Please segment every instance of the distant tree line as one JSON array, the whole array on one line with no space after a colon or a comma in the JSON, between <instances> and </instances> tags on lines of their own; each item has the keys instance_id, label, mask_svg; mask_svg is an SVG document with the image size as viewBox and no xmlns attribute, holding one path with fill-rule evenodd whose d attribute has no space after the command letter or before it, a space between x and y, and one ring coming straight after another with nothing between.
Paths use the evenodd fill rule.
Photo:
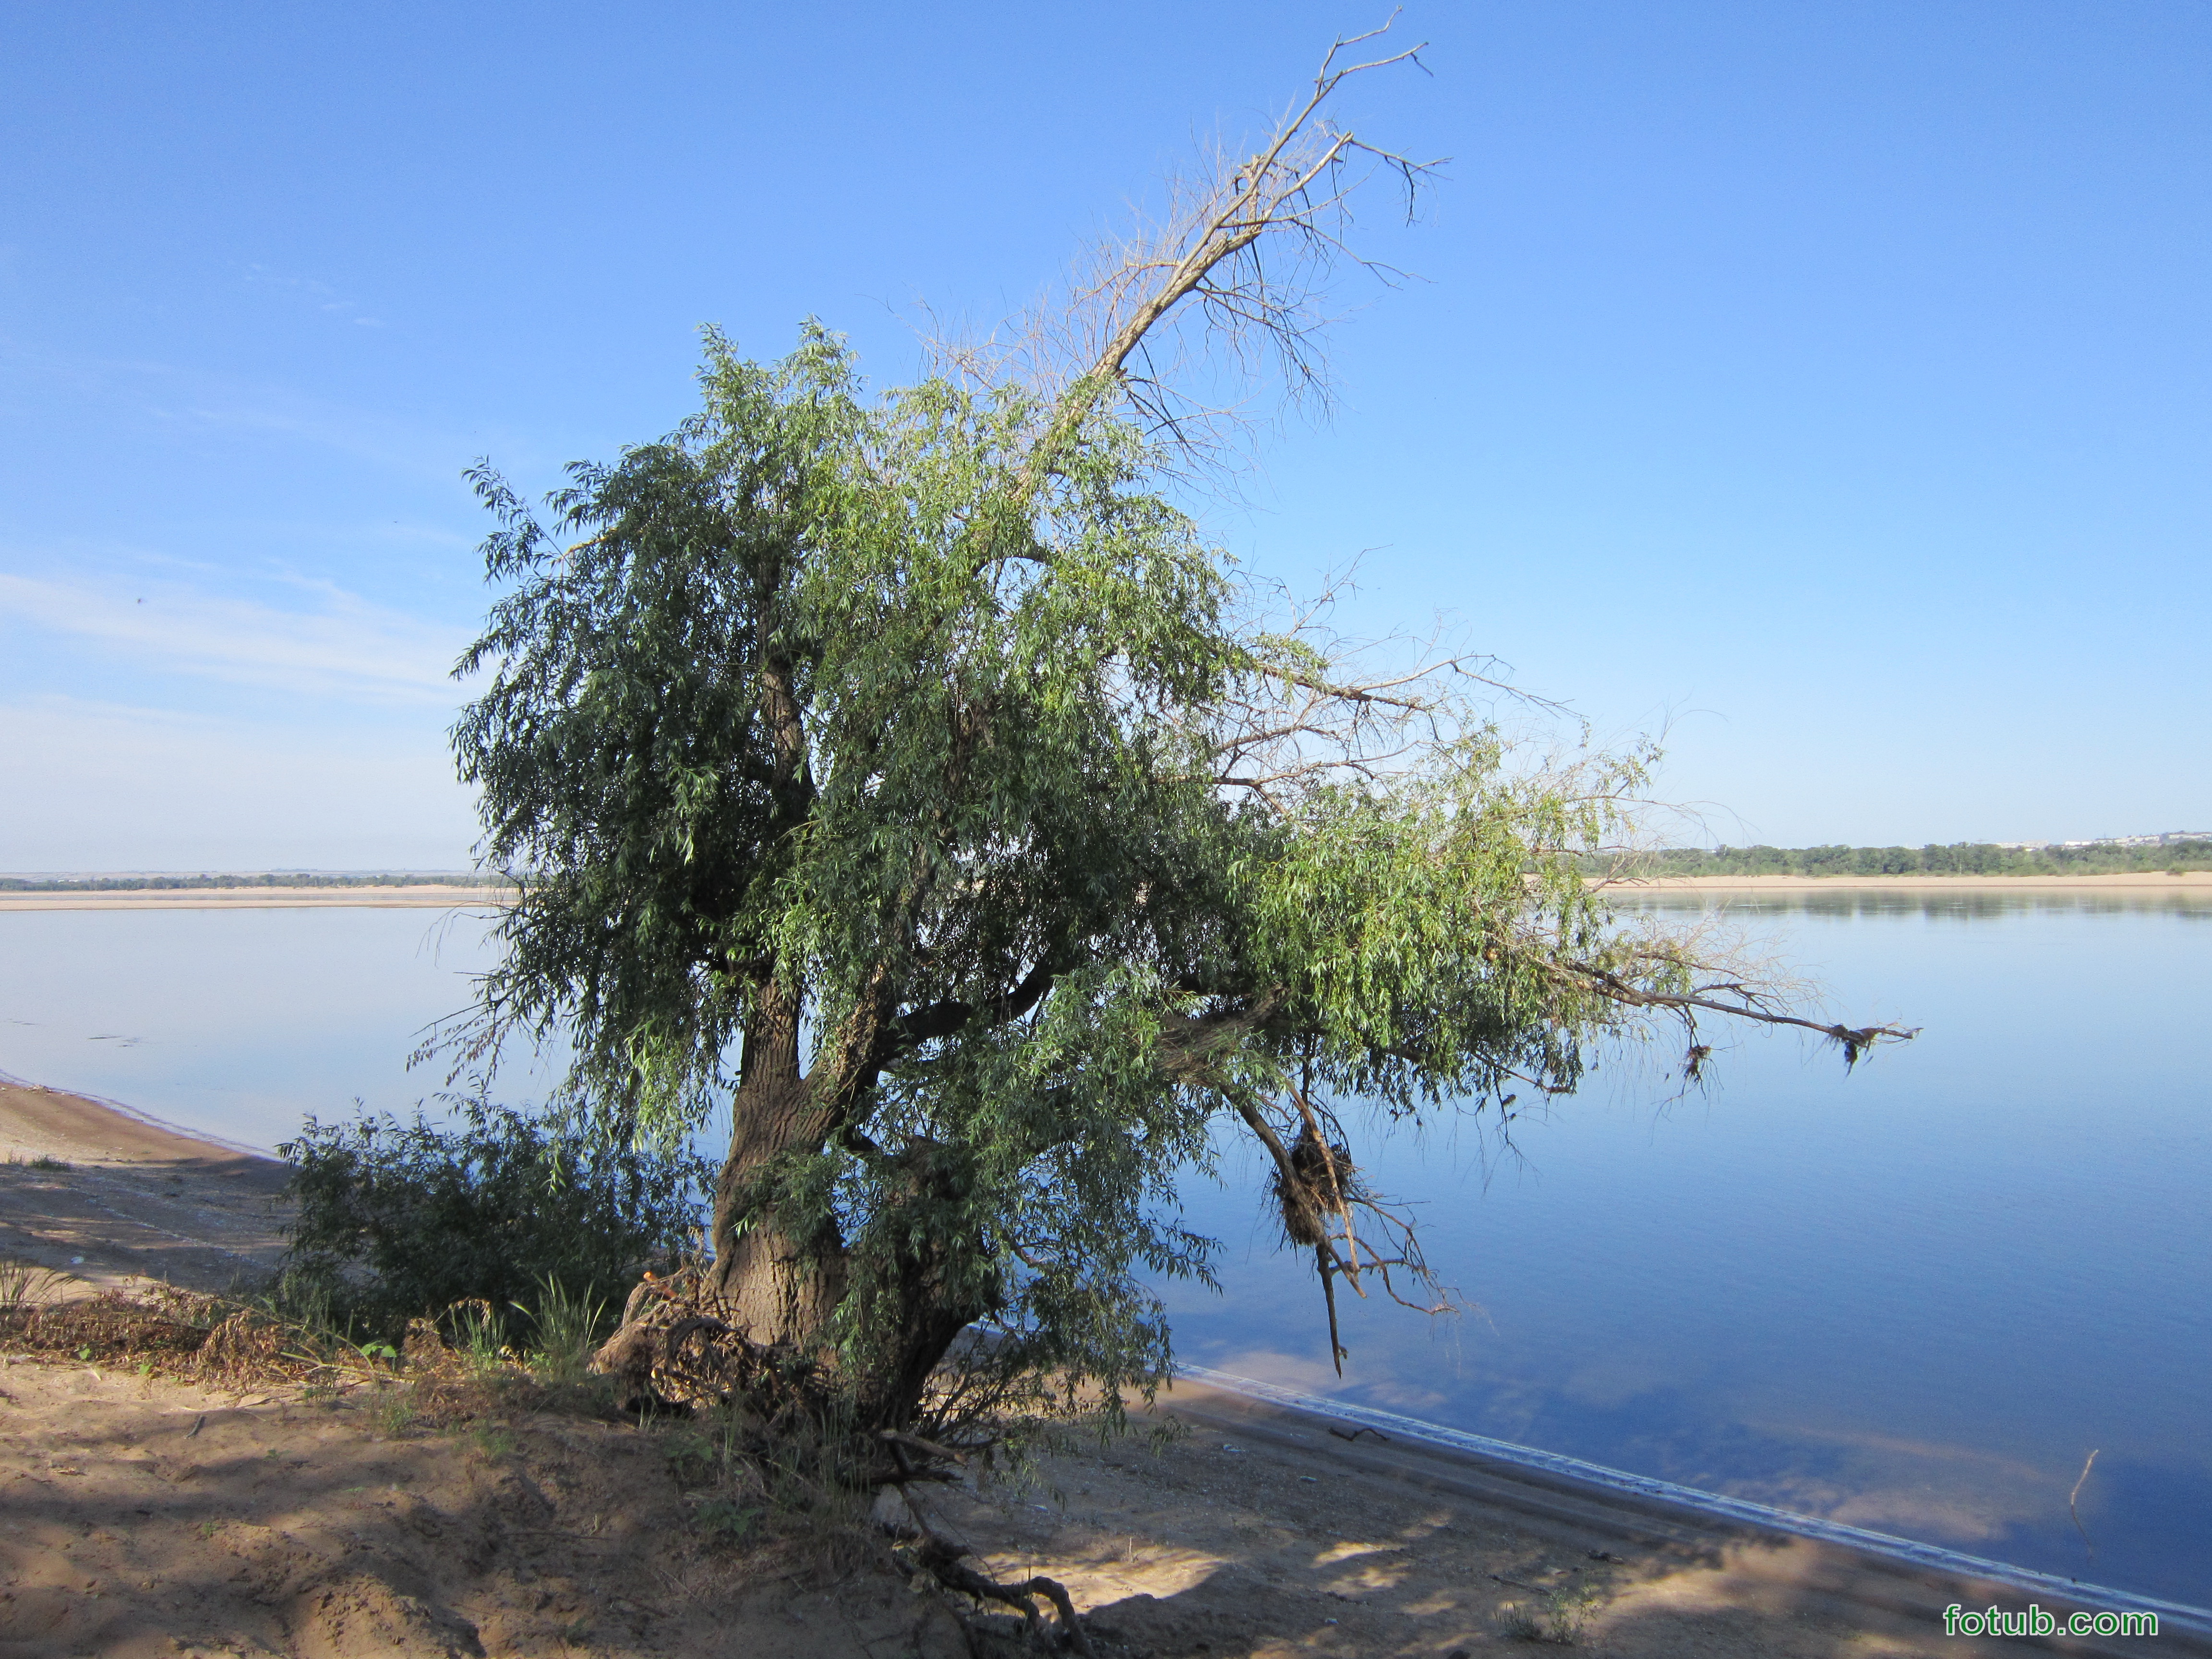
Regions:
<instances>
[{"instance_id":1,"label":"distant tree line","mask_svg":"<svg viewBox=\"0 0 2212 1659\"><path fill-rule=\"evenodd\" d=\"M2065 876L2212 870L2212 838L2139 846L2109 845L2017 847L1978 843L1876 848L1826 845L1793 849L1770 847L1664 849L1650 855L1650 873L1659 878L1785 875L1808 877L1939 875Z\"/></svg>"},{"instance_id":2,"label":"distant tree line","mask_svg":"<svg viewBox=\"0 0 2212 1659\"><path fill-rule=\"evenodd\" d=\"M402 887L423 885L478 887L500 884L503 878L470 872L386 872L343 874L276 872L34 878L0 876L0 891L56 892L209 890L216 889Z\"/></svg>"}]
</instances>

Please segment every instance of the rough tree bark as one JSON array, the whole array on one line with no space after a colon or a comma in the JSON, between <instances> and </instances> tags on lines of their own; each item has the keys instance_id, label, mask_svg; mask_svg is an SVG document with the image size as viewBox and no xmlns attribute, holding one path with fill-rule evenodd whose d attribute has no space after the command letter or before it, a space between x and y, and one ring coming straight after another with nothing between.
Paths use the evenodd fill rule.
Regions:
<instances>
[{"instance_id":1,"label":"rough tree bark","mask_svg":"<svg viewBox=\"0 0 2212 1659\"><path fill-rule=\"evenodd\" d=\"M728 1308L731 1322L754 1341L812 1349L822 1341L844 1291L842 1242L819 1226L789 1226L756 1192L777 1162L792 1152L817 1151L823 1139L814 1090L801 1072L799 1010L771 987L763 993L763 1006L745 1031L741 1075L732 1099L732 1139L714 1193L711 1234L714 1259L709 1283Z\"/></svg>"}]
</instances>

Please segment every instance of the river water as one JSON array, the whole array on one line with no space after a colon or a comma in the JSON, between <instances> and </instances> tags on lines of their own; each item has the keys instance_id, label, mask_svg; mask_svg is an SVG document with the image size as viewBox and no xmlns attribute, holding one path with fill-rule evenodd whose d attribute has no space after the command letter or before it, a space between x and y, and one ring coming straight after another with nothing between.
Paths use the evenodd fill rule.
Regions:
<instances>
[{"instance_id":1,"label":"river water","mask_svg":"<svg viewBox=\"0 0 2212 1659\"><path fill-rule=\"evenodd\" d=\"M1486 1121L1440 1122L1419 1135L1362 1134L1358 1152L1375 1186L1418 1204L1429 1255L1469 1306L1443 1320L1339 1295L1351 1358L1341 1381L1329 1370L1318 1288L1304 1260L1277 1253L1256 1159L1231 1146L1221 1185L1191 1183L1188 1218L1223 1241L1222 1294L1170 1286L1179 1356L1228 1371L1381 1406L1489 1436L2097 1583L2212 1605L2212 901L2190 896L1856 893L1727 901L1735 920L1825 984L1838 1015L1922 1025L1921 1037L1846 1073L1834 1050L1790 1036L1722 1033L1707 1088L1677 1098L1673 1052L1622 1055L1573 1097L1516 1118L1508 1146ZM404 1064L422 1027L467 1002L467 973L485 964L482 921L367 910L0 912L0 1072L119 1101L228 1139L270 1147L311 1113L410 1109L442 1079ZM501 1098L543 1095L547 1076L520 1067L502 1080Z\"/></svg>"}]
</instances>

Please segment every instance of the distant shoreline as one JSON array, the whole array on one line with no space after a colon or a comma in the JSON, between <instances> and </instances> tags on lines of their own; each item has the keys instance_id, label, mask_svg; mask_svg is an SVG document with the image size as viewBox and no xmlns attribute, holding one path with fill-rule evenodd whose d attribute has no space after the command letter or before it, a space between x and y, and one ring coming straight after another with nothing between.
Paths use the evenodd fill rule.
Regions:
<instances>
[{"instance_id":1,"label":"distant shoreline","mask_svg":"<svg viewBox=\"0 0 2212 1659\"><path fill-rule=\"evenodd\" d=\"M516 896L514 888L427 883L410 884L331 884L309 886L270 886L0 890L0 911L75 911L337 908L478 908L511 904Z\"/></svg>"},{"instance_id":2,"label":"distant shoreline","mask_svg":"<svg viewBox=\"0 0 2212 1659\"><path fill-rule=\"evenodd\" d=\"M301 870L216 872L147 871L0 872L0 891L30 892L183 891L186 890L367 889L423 886L473 887L501 884L481 872L471 870L397 870L332 872Z\"/></svg>"},{"instance_id":3,"label":"distant shoreline","mask_svg":"<svg viewBox=\"0 0 2212 1659\"><path fill-rule=\"evenodd\" d=\"M1992 892L2113 890L2212 893L2212 872L2193 871L2177 875L2144 872L2074 875L1915 875L1865 876L1735 875L1657 878L1601 884L1604 890L1616 893L1684 891L1806 892L1837 890Z\"/></svg>"}]
</instances>

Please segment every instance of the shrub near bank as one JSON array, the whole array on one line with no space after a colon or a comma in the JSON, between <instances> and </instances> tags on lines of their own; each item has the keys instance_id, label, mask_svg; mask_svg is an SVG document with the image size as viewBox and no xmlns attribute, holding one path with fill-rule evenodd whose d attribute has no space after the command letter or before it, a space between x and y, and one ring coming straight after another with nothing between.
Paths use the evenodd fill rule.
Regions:
<instances>
[{"instance_id":1,"label":"shrub near bank","mask_svg":"<svg viewBox=\"0 0 2212 1659\"><path fill-rule=\"evenodd\" d=\"M329 1125L310 1117L300 1135L277 1149L295 1168L289 1192L298 1206L283 1277L287 1300L312 1304L364 1340L398 1341L411 1317L441 1317L459 1304L489 1308L501 1322L526 1309L541 1323L548 1307L574 1310L616 1303L648 1265L672 1261L685 1245L702 1211L706 1170L699 1160L653 1152L599 1133L567 1134L513 1109L473 1100L450 1127L370 1115Z\"/></svg>"}]
</instances>

